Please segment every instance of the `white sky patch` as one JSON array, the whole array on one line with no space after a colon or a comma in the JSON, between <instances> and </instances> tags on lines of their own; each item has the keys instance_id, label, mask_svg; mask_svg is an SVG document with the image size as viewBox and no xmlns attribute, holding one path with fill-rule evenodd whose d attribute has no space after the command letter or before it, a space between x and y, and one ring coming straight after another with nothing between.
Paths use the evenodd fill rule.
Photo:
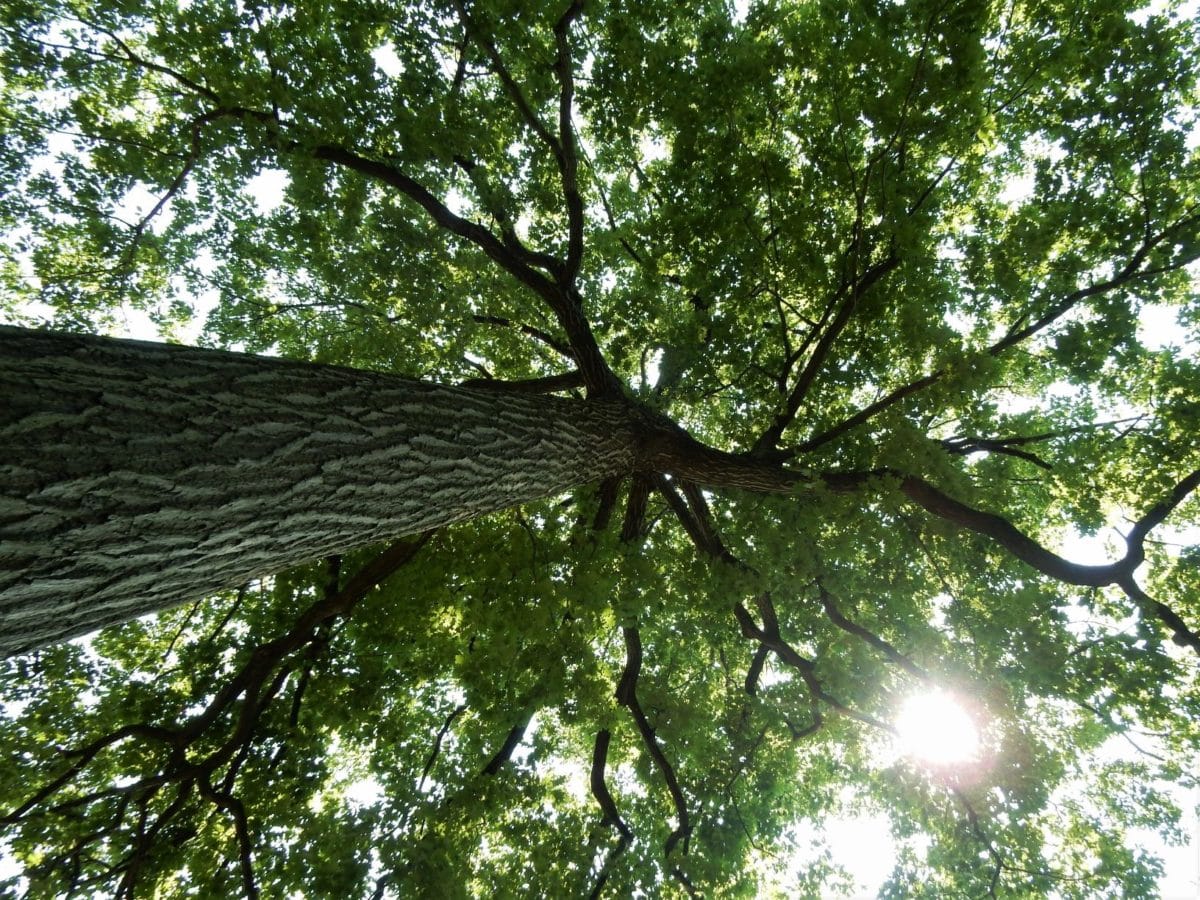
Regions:
<instances>
[{"instance_id":1,"label":"white sky patch","mask_svg":"<svg viewBox=\"0 0 1200 900\"><path fill-rule=\"evenodd\" d=\"M1170 791L1173 801L1178 804L1183 813L1180 826L1187 838L1187 842L1181 845L1166 845L1156 833L1143 829L1132 830L1128 840L1132 846L1150 847L1163 861L1163 875L1159 880L1157 886L1163 900L1190 900L1200 897L1200 788L1183 789L1176 787Z\"/></svg>"},{"instance_id":2,"label":"white sky patch","mask_svg":"<svg viewBox=\"0 0 1200 900\"><path fill-rule=\"evenodd\" d=\"M1032 198L1035 184L1033 171L1026 171L1020 175L1009 178L999 196L1000 201L1009 206L1017 206Z\"/></svg>"},{"instance_id":3,"label":"white sky patch","mask_svg":"<svg viewBox=\"0 0 1200 900\"><path fill-rule=\"evenodd\" d=\"M962 337L966 337L970 335L974 326L974 321L963 313L951 310L945 313L944 320L948 325Z\"/></svg>"},{"instance_id":4,"label":"white sky patch","mask_svg":"<svg viewBox=\"0 0 1200 900\"><path fill-rule=\"evenodd\" d=\"M954 599L948 594L942 593L931 598L930 603L930 611L929 622L935 627L939 629L945 629L947 620L946 614Z\"/></svg>"},{"instance_id":5,"label":"white sky patch","mask_svg":"<svg viewBox=\"0 0 1200 900\"><path fill-rule=\"evenodd\" d=\"M520 240L525 241L529 240L530 229L532 225L532 217L526 212L522 212L518 217L513 226L514 231Z\"/></svg>"},{"instance_id":6,"label":"white sky patch","mask_svg":"<svg viewBox=\"0 0 1200 900\"><path fill-rule=\"evenodd\" d=\"M834 860L847 868L855 878L856 888L863 891L866 896L876 896L895 865L896 852L888 818L877 814L846 819L831 820L825 824L825 834ZM864 848L870 848L870 852L864 852Z\"/></svg>"},{"instance_id":7,"label":"white sky patch","mask_svg":"<svg viewBox=\"0 0 1200 900\"><path fill-rule=\"evenodd\" d=\"M1069 528L1058 542L1047 542L1046 547L1070 562L1085 565L1108 565L1122 558L1127 550L1125 535L1136 515L1128 510L1116 509L1109 516L1110 524L1090 536ZM1140 615L1131 604L1124 618L1116 618L1086 606L1080 602L1070 602L1062 608L1067 620L1067 629L1080 640L1089 640L1100 634L1132 633ZM1168 520L1151 531L1146 540L1165 551L1168 556L1178 557L1183 548L1200 544L1200 525L1175 526ZM1145 564L1134 574L1139 582L1145 581ZM1165 646L1168 652L1174 652L1175 648L1167 642Z\"/></svg>"},{"instance_id":8,"label":"white sky patch","mask_svg":"<svg viewBox=\"0 0 1200 900\"><path fill-rule=\"evenodd\" d=\"M1150 304L1146 304L1140 309L1137 336L1140 343L1152 350L1179 349L1187 343L1187 335L1180 323L1178 315L1180 308Z\"/></svg>"},{"instance_id":9,"label":"white sky patch","mask_svg":"<svg viewBox=\"0 0 1200 900\"><path fill-rule=\"evenodd\" d=\"M193 295L189 298L193 314L192 318L184 325L174 328L169 335L171 339L179 343L190 346L197 345L210 313L218 305L220 298L218 291L211 289L200 295Z\"/></svg>"},{"instance_id":10,"label":"white sky patch","mask_svg":"<svg viewBox=\"0 0 1200 900\"><path fill-rule=\"evenodd\" d=\"M373 60L377 68L388 78L397 78L403 73L404 69L403 63L396 52L394 44L388 42L375 49L371 54Z\"/></svg>"},{"instance_id":11,"label":"white sky patch","mask_svg":"<svg viewBox=\"0 0 1200 900\"><path fill-rule=\"evenodd\" d=\"M1163 873L1157 882L1157 896L1165 900L1195 900L1200 897L1200 787L1154 780L1148 785L1164 792L1182 813L1179 824L1184 844L1168 843L1155 831L1147 828L1132 828L1125 835L1125 845L1133 849L1149 850L1163 862ZM1135 729L1132 734L1133 743L1115 734L1098 748L1086 755L1078 771L1086 773L1098 764L1105 764L1139 758L1139 751L1134 749L1134 744L1144 752L1160 754L1165 751L1160 740L1153 735L1140 733ZM1069 803L1078 805L1092 815L1102 814L1091 800L1081 794L1082 784L1077 780L1061 784L1051 797L1051 804ZM1045 835L1049 846L1059 843L1056 835L1049 833Z\"/></svg>"},{"instance_id":12,"label":"white sky patch","mask_svg":"<svg viewBox=\"0 0 1200 900\"><path fill-rule=\"evenodd\" d=\"M46 137L46 154L42 159L35 161L33 172L42 171L55 168L54 160L63 154L73 156L80 152L75 136L61 132L50 132Z\"/></svg>"},{"instance_id":13,"label":"white sky patch","mask_svg":"<svg viewBox=\"0 0 1200 900\"><path fill-rule=\"evenodd\" d=\"M844 868L854 881L854 898L876 897L896 863L896 846L891 834L888 818L880 814L861 814L853 816L836 816L825 818L818 823L802 822L795 829L794 840L800 849L789 859L789 868L797 872L809 866L819 856L822 845L828 850L831 862Z\"/></svg>"},{"instance_id":14,"label":"white sky patch","mask_svg":"<svg viewBox=\"0 0 1200 900\"><path fill-rule=\"evenodd\" d=\"M653 387L657 385L660 375L660 369L663 356L663 348L655 348L651 353L647 355L645 365L645 382L643 386L648 387Z\"/></svg>"},{"instance_id":15,"label":"white sky patch","mask_svg":"<svg viewBox=\"0 0 1200 900\"><path fill-rule=\"evenodd\" d=\"M1168 552L1177 551L1182 547L1200 545L1200 524L1185 526L1177 526L1168 521L1151 531L1150 538L1159 542L1168 549Z\"/></svg>"},{"instance_id":16,"label":"white sky patch","mask_svg":"<svg viewBox=\"0 0 1200 900\"><path fill-rule=\"evenodd\" d=\"M165 192L153 190L145 184L138 182L130 189L115 207L115 215L132 225L140 222L162 199ZM149 228L156 231L169 225L173 214L169 200L149 224Z\"/></svg>"},{"instance_id":17,"label":"white sky patch","mask_svg":"<svg viewBox=\"0 0 1200 900\"><path fill-rule=\"evenodd\" d=\"M216 308L220 301L220 294L216 289L210 288L199 294L189 293L180 278L179 291L181 296L185 297L192 310L192 318L184 324L170 329L168 337L172 340L185 345L196 346L210 313ZM193 262L194 267L202 276L210 276L216 269L218 264L209 248L201 248Z\"/></svg>"},{"instance_id":18,"label":"white sky patch","mask_svg":"<svg viewBox=\"0 0 1200 900\"><path fill-rule=\"evenodd\" d=\"M1142 8L1130 14L1128 18L1139 26L1144 26L1151 17L1166 14L1174 21L1195 21L1200 15L1200 2L1194 0L1181 4L1176 12L1170 13L1171 4L1170 0L1153 0ZM1196 894L1200 898L1200 891Z\"/></svg>"},{"instance_id":19,"label":"white sky patch","mask_svg":"<svg viewBox=\"0 0 1200 900\"><path fill-rule=\"evenodd\" d=\"M585 805L594 802L590 787L590 770L586 769L579 761L551 753L534 765L539 775L559 779L562 785L578 804Z\"/></svg>"},{"instance_id":20,"label":"white sky patch","mask_svg":"<svg viewBox=\"0 0 1200 900\"><path fill-rule=\"evenodd\" d=\"M468 197L456 188L451 187L446 193L444 199L444 203L455 215L462 216L467 216L471 214L472 210L472 205Z\"/></svg>"},{"instance_id":21,"label":"white sky patch","mask_svg":"<svg viewBox=\"0 0 1200 900\"><path fill-rule=\"evenodd\" d=\"M262 215L268 215L273 212L283 203L287 187L290 182L290 177L286 171L274 168L265 168L246 182L245 189L253 199L257 210Z\"/></svg>"},{"instance_id":22,"label":"white sky patch","mask_svg":"<svg viewBox=\"0 0 1200 900\"><path fill-rule=\"evenodd\" d=\"M667 159L671 156L670 146L661 136L650 134L643 134L639 140L638 149L643 163L650 163Z\"/></svg>"},{"instance_id":23,"label":"white sky patch","mask_svg":"<svg viewBox=\"0 0 1200 900\"><path fill-rule=\"evenodd\" d=\"M385 792L383 787L373 776L369 775L354 781L347 785L343 793L346 800L352 808L357 810L374 805L384 797Z\"/></svg>"},{"instance_id":24,"label":"white sky patch","mask_svg":"<svg viewBox=\"0 0 1200 900\"><path fill-rule=\"evenodd\" d=\"M773 665L769 659L765 666L764 666L759 678L759 684L760 688L766 688L790 682L793 677L791 670L784 667Z\"/></svg>"},{"instance_id":25,"label":"white sky patch","mask_svg":"<svg viewBox=\"0 0 1200 900\"><path fill-rule=\"evenodd\" d=\"M1065 535L1057 552L1069 561L1089 565L1103 565L1112 563L1123 556L1126 551L1125 535L1138 515L1126 510L1117 510L1109 519L1122 524L1111 524L1092 535L1086 535L1070 529ZM1169 519L1165 522L1151 530L1147 538L1147 543L1153 542L1164 548L1169 555L1177 556L1181 548L1200 544L1200 525L1179 526L1172 523Z\"/></svg>"},{"instance_id":26,"label":"white sky patch","mask_svg":"<svg viewBox=\"0 0 1200 900\"><path fill-rule=\"evenodd\" d=\"M922 763L937 767L945 767L974 760L979 750L979 734L975 723L970 715L953 695L943 690L935 689L910 695L902 704L895 723L898 734L898 749L906 756Z\"/></svg>"},{"instance_id":27,"label":"white sky patch","mask_svg":"<svg viewBox=\"0 0 1200 900\"><path fill-rule=\"evenodd\" d=\"M24 867L18 863L8 840L2 840L0 844L0 881L22 875ZM17 895L28 889L28 880L22 877L16 884Z\"/></svg>"},{"instance_id":28,"label":"white sky patch","mask_svg":"<svg viewBox=\"0 0 1200 900\"><path fill-rule=\"evenodd\" d=\"M1091 535L1083 534L1072 530L1063 541L1060 553L1063 557L1073 562L1098 565L1108 564L1124 554L1124 543L1119 532L1114 528L1110 527L1102 529Z\"/></svg>"},{"instance_id":29,"label":"white sky patch","mask_svg":"<svg viewBox=\"0 0 1200 900\"><path fill-rule=\"evenodd\" d=\"M434 56L438 64L440 72L444 78L452 82L456 78L459 66L458 57L447 53L439 46L435 45L434 50Z\"/></svg>"},{"instance_id":30,"label":"white sky patch","mask_svg":"<svg viewBox=\"0 0 1200 900\"><path fill-rule=\"evenodd\" d=\"M520 741L514 749L511 755L513 761L520 764L526 764L533 749L532 740L540 725L538 713L535 712L531 717L524 731Z\"/></svg>"},{"instance_id":31,"label":"white sky patch","mask_svg":"<svg viewBox=\"0 0 1200 900\"><path fill-rule=\"evenodd\" d=\"M118 327L110 330L110 336L119 337L126 337L138 340L153 341L162 341L158 327L146 312L132 307L124 303L116 316Z\"/></svg>"},{"instance_id":32,"label":"white sky patch","mask_svg":"<svg viewBox=\"0 0 1200 900\"><path fill-rule=\"evenodd\" d=\"M1038 135L1032 135L1024 141L1021 148L1024 164L1022 172L1009 177L999 195L1000 201L1010 206L1018 206L1033 198L1035 186L1035 172L1033 162L1038 159L1046 159L1055 164L1066 158L1067 152L1060 143L1050 144Z\"/></svg>"}]
</instances>

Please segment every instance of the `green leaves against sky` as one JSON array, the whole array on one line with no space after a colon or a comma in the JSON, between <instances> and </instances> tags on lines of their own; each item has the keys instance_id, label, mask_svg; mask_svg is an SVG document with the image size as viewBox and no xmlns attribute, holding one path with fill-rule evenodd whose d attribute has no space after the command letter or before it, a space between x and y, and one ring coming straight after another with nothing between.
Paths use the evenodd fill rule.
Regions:
<instances>
[{"instance_id":1,"label":"green leaves against sky","mask_svg":"<svg viewBox=\"0 0 1200 900\"><path fill-rule=\"evenodd\" d=\"M219 700L254 664L253 650L292 632L301 611L331 598L384 548L323 562L2 665L0 814L28 896L828 896L848 883L819 845L826 819L873 812L889 816L898 854L885 897L1150 896L1159 872L1137 829L1174 831L1180 816L1163 786L1191 784L1200 738L1198 655L1175 644L1157 603L1200 630L1198 549L1170 543L1200 516L1196 494L1184 489L1148 536L1134 588L1073 586L1019 560L1006 542L917 500L910 476L1056 550L1073 534L1120 539L1200 469L1197 261L1200 256L1200 154L1197 149L1197 22L1175 5L1104 2L760 2L740 13L720 2L469 3L5 3L0 43L0 311L8 321L104 333L137 309L177 336L201 307L201 343L447 381L533 379L582 369L580 335L546 297L555 290L575 303L623 391L720 450L782 460L815 481L790 495L626 483L611 525L594 528L610 505L596 488L439 531L348 612L299 635L249 692ZM886 751L900 701L928 681L962 696L983 730L979 760L934 770ZM641 641L636 694L651 740L616 693L635 656L631 633ZM191 722L213 711L180 758L156 730ZM187 788L156 775L179 761L217 760ZM641 491L646 507L631 535L620 522ZM262 197L263 172L284 192ZM1169 343L1146 322L1172 325Z\"/></svg>"}]
</instances>

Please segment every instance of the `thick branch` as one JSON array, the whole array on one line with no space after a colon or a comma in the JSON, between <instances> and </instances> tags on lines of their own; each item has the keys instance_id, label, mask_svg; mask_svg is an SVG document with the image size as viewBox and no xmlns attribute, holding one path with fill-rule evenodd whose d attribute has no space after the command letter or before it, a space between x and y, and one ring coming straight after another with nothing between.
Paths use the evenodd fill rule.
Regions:
<instances>
[{"instance_id":1,"label":"thick branch","mask_svg":"<svg viewBox=\"0 0 1200 900\"><path fill-rule=\"evenodd\" d=\"M477 314L473 316L475 322L503 327L516 327L524 334L545 344L567 359L576 360L575 351L569 346L563 343L552 335L540 329L524 324L518 324L505 317Z\"/></svg>"},{"instance_id":2,"label":"thick branch","mask_svg":"<svg viewBox=\"0 0 1200 900\"><path fill-rule=\"evenodd\" d=\"M758 682L766 662L770 654L770 648L760 643L756 650L745 679L744 689L747 694L753 696L757 694Z\"/></svg>"},{"instance_id":3,"label":"thick branch","mask_svg":"<svg viewBox=\"0 0 1200 900\"><path fill-rule=\"evenodd\" d=\"M655 478L656 487L666 500L695 546L708 556L730 562L735 562L712 527L707 511L707 505L698 505L694 502L685 502L671 481L660 475ZM700 492L692 486L692 491L688 496L689 501L700 496Z\"/></svg>"},{"instance_id":4,"label":"thick branch","mask_svg":"<svg viewBox=\"0 0 1200 900\"><path fill-rule=\"evenodd\" d=\"M606 785L605 773L608 749L611 739L611 733L606 729L601 729L596 736L593 754L590 782L591 789L604 814L602 823L616 828L625 840L631 839L632 833L619 814L614 800Z\"/></svg>"},{"instance_id":5,"label":"thick branch","mask_svg":"<svg viewBox=\"0 0 1200 900\"><path fill-rule=\"evenodd\" d=\"M856 711L827 692L817 676L815 663L799 653L781 637L777 617L769 594L763 593L756 598L756 604L763 619L763 627L759 627L743 604L739 602L733 609L744 636L755 640L775 653L783 662L796 670L804 681L812 699L824 702L841 714L877 728L890 732L895 731L891 726L867 714Z\"/></svg>"},{"instance_id":6,"label":"thick branch","mask_svg":"<svg viewBox=\"0 0 1200 900\"><path fill-rule=\"evenodd\" d=\"M219 807L229 813L233 819L239 847L239 861L242 874L244 894L248 900L255 900L260 895L255 882L252 854L252 844L249 832L245 807L240 799L229 793L218 792L205 778L200 780L201 791Z\"/></svg>"},{"instance_id":7,"label":"thick branch","mask_svg":"<svg viewBox=\"0 0 1200 900\"><path fill-rule=\"evenodd\" d=\"M1116 290L1137 280L1180 268L1196 259L1196 253L1166 266L1150 269L1141 268L1149 254L1156 246L1195 223L1200 214L1192 214L1165 228L1156 235L1149 236L1133 253L1122 270L1112 278L1072 291L1032 323L1023 327L1014 327L1002 338L987 348L986 353L994 357L1043 330L1086 299ZM806 440L792 449L796 453L811 451L831 441L850 430L861 425L882 411L940 381L950 372L947 368L926 375L894 390L837 425Z\"/></svg>"},{"instance_id":8,"label":"thick branch","mask_svg":"<svg viewBox=\"0 0 1200 900\"><path fill-rule=\"evenodd\" d=\"M517 253L482 225L455 214L422 185L395 167L366 157L341 146L321 144L308 151L315 158L335 163L385 183L412 199L442 228L475 244L490 258L548 304L566 335L592 397L620 394L620 383L605 361L575 293L548 278L521 259ZM291 149L305 151L302 145L291 145Z\"/></svg>"},{"instance_id":9,"label":"thick branch","mask_svg":"<svg viewBox=\"0 0 1200 900\"><path fill-rule=\"evenodd\" d=\"M1070 584L1097 587L1113 584L1132 574L1145 558L1144 539L1149 530L1159 523L1193 490L1200 484L1200 469L1180 481L1165 500L1157 504L1137 521L1126 538L1127 550L1124 557L1110 564L1088 565L1073 563L1042 547L1001 516L981 511L955 500L917 476L904 476L900 489L906 496L931 513L997 541L1015 556L1044 574Z\"/></svg>"},{"instance_id":10,"label":"thick branch","mask_svg":"<svg viewBox=\"0 0 1200 900\"><path fill-rule=\"evenodd\" d=\"M640 705L636 693L642 660L642 647L638 630L630 627L623 627L627 658L626 665L616 690L616 699L629 710L647 749L663 776L675 807L678 823L665 844L665 855L669 857L676 845L683 840L683 853L687 853L691 827L685 798L678 782L674 769L664 753Z\"/></svg>"},{"instance_id":11,"label":"thick branch","mask_svg":"<svg viewBox=\"0 0 1200 900\"><path fill-rule=\"evenodd\" d=\"M568 40L568 34L571 24L583 11L582 0L574 0L555 25L554 30L557 51L555 71L560 83L559 124L559 149L556 157L558 162L568 216L568 249L566 263L560 279L566 287L572 284L579 271L583 253L584 210L578 183L578 156L572 118L572 109L574 90L571 55Z\"/></svg>"},{"instance_id":12,"label":"thick branch","mask_svg":"<svg viewBox=\"0 0 1200 900\"><path fill-rule=\"evenodd\" d=\"M885 470L872 473L825 474L822 479L833 490L851 490L863 485L872 475L892 475L900 479L900 489L907 497L930 513L995 541L1019 559L1043 574L1069 584L1091 587L1118 585L1137 603L1172 629L1175 642L1183 646L1192 646L1200 655L1200 634L1189 628L1175 612L1165 605L1148 597L1135 583L1132 575L1145 559L1145 541L1149 532L1160 523L1200 485L1200 470L1195 470L1177 483L1166 498L1156 504L1134 523L1126 537L1126 552L1122 558L1108 564L1088 565L1071 562L1046 549L1001 516L977 509L952 498L921 478Z\"/></svg>"},{"instance_id":13,"label":"thick branch","mask_svg":"<svg viewBox=\"0 0 1200 900\"><path fill-rule=\"evenodd\" d=\"M1015 438L1004 439L961 438L942 440L938 442L949 454L966 455L979 452L995 453L1012 456L1026 461L1046 470L1052 470L1054 466L1030 451L1020 449L1016 444L1033 442L1031 439Z\"/></svg>"},{"instance_id":14,"label":"thick branch","mask_svg":"<svg viewBox=\"0 0 1200 900\"><path fill-rule=\"evenodd\" d=\"M859 638L882 652L892 663L918 678L924 679L928 677L927 673L899 651L889 642L862 626L845 617L838 607L832 595L818 581L818 589L824 610L831 621L839 628Z\"/></svg>"},{"instance_id":15,"label":"thick branch","mask_svg":"<svg viewBox=\"0 0 1200 900\"><path fill-rule=\"evenodd\" d=\"M785 408L756 442L755 451L760 453L776 447L784 431L794 419L829 355L832 347L850 321L861 299L867 290L899 265L899 257L891 253L884 260L867 268L865 272L844 288L845 296L836 314L820 338L786 401Z\"/></svg>"},{"instance_id":16,"label":"thick branch","mask_svg":"<svg viewBox=\"0 0 1200 900\"><path fill-rule=\"evenodd\" d=\"M506 66L494 42L487 36L482 31L471 18L462 0L456 0L456 6L464 32L484 50L494 71L512 100L525 124L550 151L556 155L560 152L557 141L534 110L521 87Z\"/></svg>"},{"instance_id":17,"label":"thick branch","mask_svg":"<svg viewBox=\"0 0 1200 900\"><path fill-rule=\"evenodd\" d=\"M428 776L440 753L443 740L455 721L467 708L465 704L459 704L445 719L435 738L434 744L426 761L418 786L418 793L422 792Z\"/></svg>"},{"instance_id":18,"label":"thick branch","mask_svg":"<svg viewBox=\"0 0 1200 900\"><path fill-rule=\"evenodd\" d=\"M1200 634L1189 628L1179 615L1166 605L1148 596L1137 584L1131 574L1117 582L1129 598L1138 603L1140 607L1162 621L1172 632L1172 641L1178 645L1191 647L1196 653L1200 655Z\"/></svg>"},{"instance_id":19,"label":"thick branch","mask_svg":"<svg viewBox=\"0 0 1200 900\"><path fill-rule=\"evenodd\" d=\"M310 149L314 158L331 162L389 185L415 201L442 228L475 244L504 269L553 306L561 301L561 295L554 282L519 259L515 253L483 225L457 215L421 184L390 164L371 159L344 147L328 144L322 144ZM301 151L305 149L302 145L294 144L288 148Z\"/></svg>"},{"instance_id":20,"label":"thick branch","mask_svg":"<svg viewBox=\"0 0 1200 900\"><path fill-rule=\"evenodd\" d=\"M471 19L463 2L459 0L457 7L463 27L484 50L493 69L511 99L524 123L555 158L560 174L568 221L568 248L566 261L555 266L559 282L565 289L572 284L578 272L583 252L583 203L578 189L576 144L571 118L574 90L570 51L567 38L571 22L582 13L582 3L576 0L556 22L554 32L557 51L554 70L560 84L560 94L557 138L533 108L521 87L504 62L494 42L479 29Z\"/></svg>"},{"instance_id":21,"label":"thick branch","mask_svg":"<svg viewBox=\"0 0 1200 900\"><path fill-rule=\"evenodd\" d=\"M606 529L610 521L617 502L620 486L622 480L618 475L602 481L598 491L598 506L591 526L593 531L602 531Z\"/></svg>"},{"instance_id":22,"label":"thick branch","mask_svg":"<svg viewBox=\"0 0 1200 900\"><path fill-rule=\"evenodd\" d=\"M645 475L640 474L635 476L631 480L621 535L622 542L630 543L636 540L642 535L651 483Z\"/></svg>"},{"instance_id":23,"label":"thick branch","mask_svg":"<svg viewBox=\"0 0 1200 900\"><path fill-rule=\"evenodd\" d=\"M625 850L632 840L632 832L620 816L615 803L606 785L605 772L607 761L607 754L611 736L607 729L601 729L596 736L593 754L591 773L591 789L604 814L602 824L616 828L620 835L618 843L609 850L592 891L589 895L589 900L597 900L607 882L609 869L613 863Z\"/></svg>"},{"instance_id":24,"label":"thick branch","mask_svg":"<svg viewBox=\"0 0 1200 900\"><path fill-rule=\"evenodd\" d=\"M562 271L562 262L554 255L529 249L517 236L511 214L500 201L490 181L485 167L462 155L454 155L454 161L464 172L475 187L480 202L500 227L504 245L523 262L556 275Z\"/></svg>"},{"instance_id":25,"label":"thick branch","mask_svg":"<svg viewBox=\"0 0 1200 900\"><path fill-rule=\"evenodd\" d=\"M496 776L504 764L510 760L513 753L524 736L529 720L527 718L511 728L499 750L482 770L482 774L490 776Z\"/></svg>"},{"instance_id":26,"label":"thick branch","mask_svg":"<svg viewBox=\"0 0 1200 900\"><path fill-rule=\"evenodd\" d=\"M584 380L581 372L575 371L550 376L512 381L486 378L475 378L464 381L460 386L506 393L544 394L568 390L584 386Z\"/></svg>"}]
</instances>

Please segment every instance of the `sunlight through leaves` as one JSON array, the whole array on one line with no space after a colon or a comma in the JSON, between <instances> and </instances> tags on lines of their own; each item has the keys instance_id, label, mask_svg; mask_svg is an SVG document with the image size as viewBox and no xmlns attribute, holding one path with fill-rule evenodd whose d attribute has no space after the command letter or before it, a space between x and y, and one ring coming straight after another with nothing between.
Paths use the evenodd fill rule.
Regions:
<instances>
[{"instance_id":1,"label":"sunlight through leaves","mask_svg":"<svg viewBox=\"0 0 1200 900\"><path fill-rule=\"evenodd\" d=\"M930 765L943 766L970 761L976 757L979 747L979 735L975 722L954 696L942 690L934 690L909 696L902 705L896 720L899 748L903 754Z\"/></svg>"}]
</instances>

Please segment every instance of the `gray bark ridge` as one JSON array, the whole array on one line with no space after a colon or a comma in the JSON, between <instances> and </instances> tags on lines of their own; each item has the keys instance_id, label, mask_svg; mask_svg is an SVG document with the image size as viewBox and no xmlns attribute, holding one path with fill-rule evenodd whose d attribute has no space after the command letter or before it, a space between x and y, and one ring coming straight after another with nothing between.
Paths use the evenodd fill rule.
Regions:
<instances>
[{"instance_id":1,"label":"gray bark ridge","mask_svg":"<svg viewBox=\"0 0 1200 900\"><path fill-rule=\"evenodd\" d=\"M639 430L626 404L452 387L385 374L214 350L0 327L0 657L19 653L203 596L331 554L475 517L635 470L641 461Z\"/></svg>"}]
</instances>

